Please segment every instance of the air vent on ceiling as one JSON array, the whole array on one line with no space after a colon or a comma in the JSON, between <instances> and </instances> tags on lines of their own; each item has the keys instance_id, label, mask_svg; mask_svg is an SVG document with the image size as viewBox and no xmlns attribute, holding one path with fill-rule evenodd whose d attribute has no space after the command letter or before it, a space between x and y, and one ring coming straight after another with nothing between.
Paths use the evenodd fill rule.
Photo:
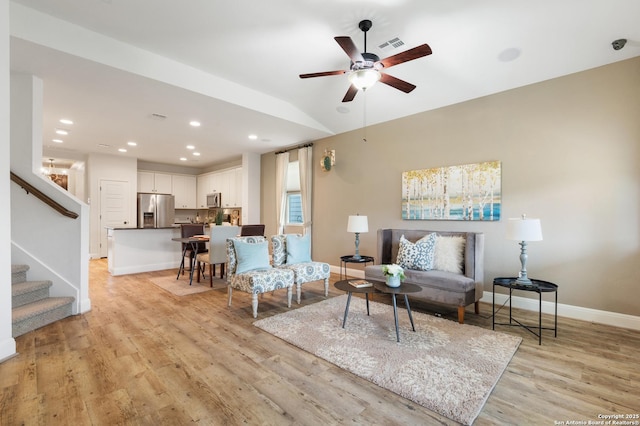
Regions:
<instances>
[{"instance_id":1,"label":"air vent on ceiling","mask_svg":"<svg viewBox=\"0 0 640 426\"><path fill-rule=\"evenodd\" d=\"M404 45L404 42L397 37L395 37L383 43L378 46L381 50L386 51L398 48Z\"/></svg>"},{"instance_id":2,"label":"air vent on ceiling","mask_svg":"<svg viewBox=\"0 0 640 426\"><path fill-rule=\"evenodd\" d=\"M151 119L157 120L161 121L166 119L168 117L162 114L156 113L152 113L150 116Z\"/></svg>"}]
</instances>

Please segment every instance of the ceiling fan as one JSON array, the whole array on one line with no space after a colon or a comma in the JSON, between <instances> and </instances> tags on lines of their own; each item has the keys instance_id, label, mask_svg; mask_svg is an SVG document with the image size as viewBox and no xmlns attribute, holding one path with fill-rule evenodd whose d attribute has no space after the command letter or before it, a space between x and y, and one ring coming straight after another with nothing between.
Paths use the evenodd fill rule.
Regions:
<instances>
[{"instance_id":1,"label":"ceiling fan","mask_svg":"<svg viewBox=\"0 0 640 426\"><path fill-rule=\"evenodd\" d=\"M381 60L376 54L366 52L367 48L366 40L367 32L372 26L372 21L363 19L358 25L364 34L364 52L360 53L351 38L346 36L339 36L334 38L351 60L350 69L315 73L301 74L300 79L336 75L347 74L351 84L342 102L352 102L359 89L365 90L378 81L407 93L411 92L417 86L385 73L380 70L432 54L432 50L428 45L424 44Z\"/></svg>"}]
</instances>

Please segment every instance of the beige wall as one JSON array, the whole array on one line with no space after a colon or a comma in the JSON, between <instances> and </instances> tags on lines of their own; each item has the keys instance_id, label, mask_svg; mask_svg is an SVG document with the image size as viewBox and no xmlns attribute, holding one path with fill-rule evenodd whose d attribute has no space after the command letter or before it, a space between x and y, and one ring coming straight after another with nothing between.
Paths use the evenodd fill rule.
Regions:
<instances>
[{"instance_id":1,"label":"beige wall","mask_svg":"<svg viewBox=\"0 0 640 426\"><path fill-rule=\"evenodd\" d=\"M519 245L505 239L505 219L525 213L542 221L544 241L529 243L529 276L554 282L559 285L559 303L600 310L640 316L636 284L640 275L639 223L640 191L640 57L622 62L374 126L367 128L367 143L363 142L361 130L316 141L314 145L313 254L315 259L338 265L340 255L353 253L354 236L346 232L347 215L358 213L369 216L370 233L361 235L360 253L374 255L376 248L376 229L385 227L480 231L486 234L485 290L490 291L493 276L513 276L519 269ZM477 162L497 159L502 162L502 220L498 222L406 221L401 220L401 175L402 171ZM272 152L262 157L262 212L268 235L275 232L274 182L275 156ZM336 166L329 172L322 171L318 162L325 149L336 149Z\"/></svg>"}]
</instances>

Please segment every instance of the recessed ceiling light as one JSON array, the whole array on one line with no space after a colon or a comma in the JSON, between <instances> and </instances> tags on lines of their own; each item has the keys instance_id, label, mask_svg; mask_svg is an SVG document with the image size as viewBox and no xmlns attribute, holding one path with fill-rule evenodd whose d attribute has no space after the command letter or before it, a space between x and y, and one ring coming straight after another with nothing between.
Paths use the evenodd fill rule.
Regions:
<instances>
[{"instance_id":1,"label":"recessed ceiling light","mask_svg":"<svg viewBox=\"0 0 640 426\"><path fill-rule=\"evenodd\" d=\"M53 142L58 143L63 143L63 140L59 139L52 139Z\"/></svg>"},{"instance_id":2,"label":"recessed ceiling light","mask_svg":"<svg viewBox=\"0 0 640 426\"><path fill-rule=\"evenodd\" d=\"M253 134L251 134L247 137L252 140L256 140L258 138L257 135Z\"/></svg>"},{"instance_id":3,"label":"recessed ceiling light","mask_svg":"<svg viewBox=\"0 0 640 426\"><path fill-rule=\"evenodd\" d=\"M185 157L180 157L180 161L187 161L187 158Z\"/></svg>"},{"instance_id":4,"label":"recessed ceiling light","mask_svg":"<svg viewBox=\"0 0 640 426\"><path fill-rule=\"evenodd\" d=\"M195 148L195 146L191 145L187 145L186 148L190 150L196 149Z\"/></svg>"},{"instance_id":5,"label":"recessed ceiling light","mask_svg":"<svg viewBox=\"0 0 640 426\"><path fill-rule=\"evenodd\" d=\"M200 122L193 120L195 121L190 121L190 123L189 124L194 127L198 127L202 124Z\"/></svg>"},{"instance_id":6,"label":"recessed ceiling light","mask_svg":"<svg viewBox=\"0 0 640 426\"><path fill-rule=\"evenodd\" d=\"M137 146L137 143L133 141L129 141L128 143L127 141L127 145L132 146Z\"/></svg>"},{"instance_id":7,"label":"recessed ceiling light","mask_svg":"<svg viewBox=\"0 0 640 426\"><path fill-rule=\"evenodd\" d=\"M63 124L70 125L74 124L73 123L73 121L69 119L60 119L59 122Z\"/></svg>"},{"instance_id":8,"label":"recessed ceiling light","mask_svg":"<svg viewBox=\"0 0 640 426\"><path fill-rule=\"evenodd\" d=\"M106 144L98 144L97 146L100 148L110 148L110 145Z\"/></svg>"},{"instance_id":9,"label":"recessed ceiling light","mask_svg":"<svg viewBox=\"0 0 640 426\"><path fill-rule=\"evenodd\" d=\"M119 148L118 151L124 153L128 151L124 148Z\"/></svg>"},{"instance_id":10,"label":"recessed ceiling light","mask_svg":"<svg viewBox=\"0 0 640 426\"><path fill-rule=\"evenodd\" d=\"M193 155L195 156L199 156L202 155L198 152L193 152Z\"/></svg>"},{"instance_id":11,"label":"recessed ceiling light","mask_svg":"<svg viewBox=\"0 0 640 426\"><path fill-rule=\"evenodd\" d=\"M63 129L56 129L55 132L57 134L63 135L67 135L70 133L67 130Z\"/></svg>"},{"instance_id":12,"label":"recessed ceiling light","mask_svg":"<svg viewBox=\"0 0 640 426\"><path fill-rule=\"evenodd\" d=\"M522 52L520 48L511 47L513 48L508 48L504 50L498 55L498 59L503 62L510 62L515 60L519 58Z\"/></svg>"}]
</instances>

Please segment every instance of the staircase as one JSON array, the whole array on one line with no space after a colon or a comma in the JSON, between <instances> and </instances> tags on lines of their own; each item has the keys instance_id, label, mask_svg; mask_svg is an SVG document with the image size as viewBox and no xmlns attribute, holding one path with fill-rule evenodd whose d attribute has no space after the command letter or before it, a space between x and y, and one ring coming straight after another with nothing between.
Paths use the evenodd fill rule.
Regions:
<instances>
[{"instance_id":1,"label":"staircase","mask_svg":"<svg viewBox=\"0 0 640 426\"><path fill-rule=\"evenodd\" d=\"M49 297L49 289L52 284L50 280L40 281L27 281L28 265L12 265L12 334L14 338L72 315L72 305L75 299L71 297Z\"/></svg>"}]
</instances>

